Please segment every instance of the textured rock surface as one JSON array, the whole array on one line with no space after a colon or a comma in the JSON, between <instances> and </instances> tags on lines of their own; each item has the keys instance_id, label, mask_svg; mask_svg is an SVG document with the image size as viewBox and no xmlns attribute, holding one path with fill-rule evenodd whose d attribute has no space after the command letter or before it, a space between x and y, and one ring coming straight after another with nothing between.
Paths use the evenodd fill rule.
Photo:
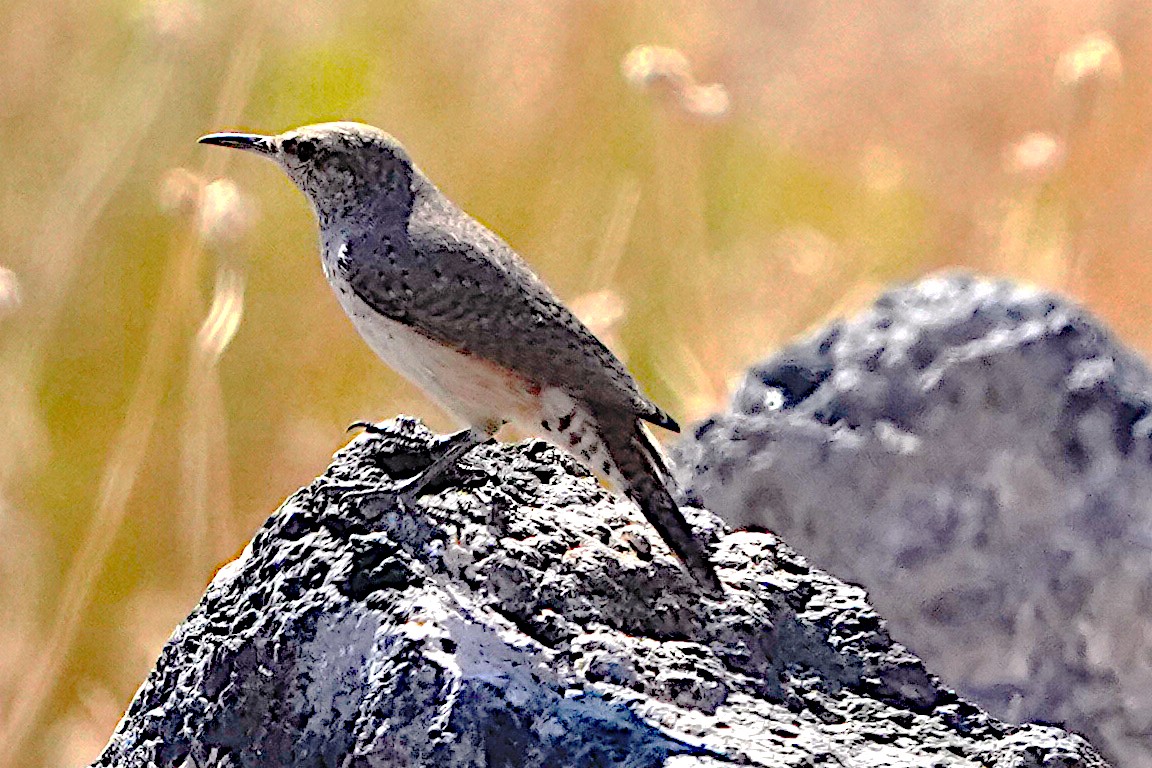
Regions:
<instances>
[{"instance_id":1,"label":"textured rock surface","mask_svg":"<svg viewBox=\"0 0 1152 768\"><path fill-rule=\"evenodd\" d=\"M335 500L340 486L409 475L429 460L430 434L415 422L400 419L385 436L362 436L340 453L326 475L296 494L268 520L241 558L221 570L198 607L177 629L97 764L103 766L550 766L972 766L1100 766L1103 762L1082 739L1045 726L1006 727L942 688L917 659L891 640L861 591L814 570L771 534L726 532L703 510L691 516L714 544L715 560L730 592L722 604L703 599L632 505L611 496L566 457L542 443L484 447L410 512L386 497L369 501Z\"/></svg>"},{"instance_id":2,"label":"textured rock surface","mask_svg":"<svg viewBox=\"0 0 1152 768\"><path fill-rule=\"evenodd\" d=\"M1006 284L946 276L886 293L870 310L795 344L752 370L727 413L703 424L678 449L682 480L711 510L733 524L767 526L822 568L864 586L897 639L911 647L945 681L996 715L1012 721L1044 720L1084 733L1119 765L1152 767L1152 379L1144 363L1120 347L1098 323L1064 299Z\"/></svg>"}]
</instances>

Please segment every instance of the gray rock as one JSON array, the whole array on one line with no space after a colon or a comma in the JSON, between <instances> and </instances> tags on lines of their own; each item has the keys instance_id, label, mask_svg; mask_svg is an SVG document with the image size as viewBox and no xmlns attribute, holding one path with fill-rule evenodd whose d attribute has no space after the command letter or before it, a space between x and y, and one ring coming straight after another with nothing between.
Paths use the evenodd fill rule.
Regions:
<instances>
[{"instance_id":1,"label":"gray rock","mask_svg":"<svg viewBox=\"0 0 1152 768\"><path fill-rule=\"evenodd\" d=\"M752 370L726 413L700 425L676 452L683 485L729 524L764 526L780 535L816 564L865 587L896 638L914 650L943 680L999 718L1056 722L1086 734L1118 765L1152 767L1152 394L1152 378L1143 361L1123 349L1100 324L1066 299L1005 283L948 275L890 291L867 311L794 344Z\"/></svg>"},{"instance_id":2,"label":"gray rock","mask_svg":"<svg viewBox=\"0 0 1152 768\"><path fill-rule=\"evenodd\" d=\"M360 436L341 452L325 475L292 496L264 525L240 558L220 571L197 608L175 632L96 766L550 766L978 766L1103 766L1101 758L1080 738L1043 726L1005 726L941 687L921 662L892 640L860 590L813 569L771 533L730 532L706 511L685 509L710 546L729 593L723 603L707 600L630 503L610 495L567 456L541 442L479 448L410 512L388 497L336 500L341 489L410 475L430 460L431 434L414 420L398 419L380 436Z\"/></svg>"}]
</instances>

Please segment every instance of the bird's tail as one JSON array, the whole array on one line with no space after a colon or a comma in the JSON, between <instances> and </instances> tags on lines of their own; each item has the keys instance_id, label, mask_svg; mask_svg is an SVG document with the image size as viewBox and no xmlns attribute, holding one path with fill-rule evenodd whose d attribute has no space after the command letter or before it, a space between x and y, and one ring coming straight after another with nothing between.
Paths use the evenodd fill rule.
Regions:
<instances>
[{"instance_id":1,"label":"bird's tail","mask_svg":"<svg viewBox=\"0 0 1152 768\"><path fill-rule=\"evenodd\" d=\"M643 425L633 417L612 416L599 419L602 438L616 468L625 494L638 504L645 517L682 561L700 585L713 595L722 594L721 584L709 560L707 547L696 538L668 489L670 478L663 454ZM625 423L610 423L617 419Z\"/></svg>"}]
</instances>

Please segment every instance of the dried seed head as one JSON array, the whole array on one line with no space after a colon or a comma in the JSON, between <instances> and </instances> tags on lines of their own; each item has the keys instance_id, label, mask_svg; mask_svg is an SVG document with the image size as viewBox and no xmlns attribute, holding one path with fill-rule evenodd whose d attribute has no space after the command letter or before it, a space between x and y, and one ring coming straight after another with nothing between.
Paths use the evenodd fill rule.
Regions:
<instances>
[{"instance_id":1,"label":"dried seed head","mask_svg":"<svg viewBox=\"0 0 1152 768\"><path fill-rule=\"evenodd\" d=\"M1116 45L1106 33L1097 32L1087 36L1060 56L1055 68L1056 83L1063 91L1063 109L1067 130L1075 130L1096 122L1106 115L1112 103L1111 97L1123 74L1122 58Z\"/></svg>"},{"instance_id":2,"label":"dried seed head","mask_svg":"<svg viewBox=\"0 0 1152 768\"><path fill-rule=\"evenodd\" d=\"M1060 56L1056 66L1056 75L1058 80L1067 85L1074 86L1089 80L1097 80L1103 82L1113 82L1119 80L1123 73L1123 66L1119 50L1110 36L1103 32L1096 32L1087 36Z\"/></svg>"},{"instance_id":3,"label":"dried seed head","mask_svg":"<svg viewBox=\"0 0 1152 768\"><path fill-rule=\"evenodd\" d=\"M201 238L210 245L217 245L235 242L248 232L255 218L254 206L231 180L222 178L213 181L204 186L201 196L199 210L198 227Z\"/></svg>"},{"instance_id":4,"label":"dried seed head","mask_svg":"<svg viewBox=\"0 0 1152 768\"><path fill-rule=\"evenodd\" d=\"M1003 161L1006 172L1023 177L1035 183L1048 179L1062 167L1066 155L1064 142L1052 134L1044 132L1033 132L1027 134L1013 144L1005 151Z\"/></svg>"},{"instance_id":5,"label":"dried seed head","mask_svg":"<svg viewBox=\"0 0 1152 768\"><path fill-rule=\"evenodd\" d=\"M161 180L158 195L161 210L170 215L190 215L197 209L204 185L203 179L185 168L178 167L169 170Z\"/></svg>"},{"instance_id":6,"label":"dried seed head","mask_svg":"<svg viewBox=\"0 0 1152 768\"><path fill-rule=\"evenodd\" d=\"M730 107L730 99L727 89L721 84L716 83L708 85L692 85L683 92L681 101L685 110L692 114L702 118L713 119L718 119L727 115Z\"/></svg>"},{"instance_id":7,"label":"dried seed head","mask_svg":"<svg viewBox=\"0 0 1152 768\"><path fill-rule=\"evenodd\" d=\"M684 54L678 50L662 46L644 45L632 49L625 57L622 64L622 71L625 78L631 85L640 89L660 87L667 88L677 94L693 82L688 61Z\"/></svg>"},{"instance_id":8,"label":"dried seed head","mask_svg":"<svg viewBox=\"0 0 1152 768\"><path fill-rule=\"evenodd\" d=\"M721 118L728 114L730 107L730 97L726 88L720 84L698 84L692 74L687 57L679 50L662 46L644 45L632 49L625 57L621 66L623 76L632 86L642 90L654 92L668 103L694 117L709 119Z\"/></svg>"}]
</instances>

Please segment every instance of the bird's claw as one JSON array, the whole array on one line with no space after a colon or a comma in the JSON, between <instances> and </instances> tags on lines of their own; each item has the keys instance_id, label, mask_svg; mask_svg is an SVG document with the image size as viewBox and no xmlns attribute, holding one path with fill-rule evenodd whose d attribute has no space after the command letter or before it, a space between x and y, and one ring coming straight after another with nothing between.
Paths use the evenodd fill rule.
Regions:
<instances>
[{"instance_id":1,"label":"bird's claw","mask_svg":"<svg viewBox=\"0 0 1152 768\"><path fill-rule=\"evenodd\" d=\"M354 430L359 429L368 434L381 434L385 432L384 429L371 422L365 421L355 421L348 425L345 432L350 432Z\"/></svg>"},{"instance_id":2,"label":"bird's claw","mask_svg":"<svg viewBox=\"0 0 1152 768\"><path fill-rule=\"evenodd\" d=\"M470 430L461 431L436 438L431 447L432 452L439 455L430 464L417 474L398 482L375 486L354 485L348 484L329 487L338 494L340 502L376 497L392 497L406 507L412 508L426 488L439 478L475 446L490 439L486 434ZM386 431L372 423L359 421L350 425L349 429L362 428L365 432L378 434Z\"/></svg>"}]
</instances>

